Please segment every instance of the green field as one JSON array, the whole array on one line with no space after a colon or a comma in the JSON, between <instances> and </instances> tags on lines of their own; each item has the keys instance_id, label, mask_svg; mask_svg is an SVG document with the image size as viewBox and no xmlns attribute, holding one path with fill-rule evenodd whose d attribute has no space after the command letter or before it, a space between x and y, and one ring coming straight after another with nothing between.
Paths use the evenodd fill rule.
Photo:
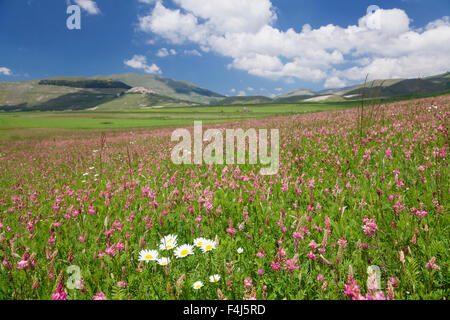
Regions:
<instances>
[{"instance_id":1,"label":"green field","mask_svg":"<svg viewBox=\"0 0 450 320\"><path fill-rule=\"evenodd\" d=\"M14 139L28 137L46 137L56 134L73 134L75 130L79 134L89 130L113 131L127 129L139 129L176 126L190 126L195 121L202 121L206 123L215 123L282 116L289 116L298 114L348 109L361 106L361 101L356 100L348 101L333 101L329 100L318 102L275 103L248 105L241 104L229 105L189 106L175 106L167 104L157 108L144 108L125 106L115 106L110 109L107 104L99 106L96 110L70 111L44 111L16 112L0 112L0 139ZM400 97L364 101L365 106L384 104L417 98L438 97L445 93L436 93L427 95ZM140 95L128 95L138 98Z\"/></svg>"},{"instance_id":2,"label":"green field","mask_svg":"<svg viewBox=\"0 0 450 320\"><path fill-rule=\"evenodd\" d=\"M222 106L172 107L161 109L153 109L133 111L110 112L100 111L66 112L34 112L4 113L0 114L0 138L13 138L26 133L27 129L65 129L69 130L88 129L98 129L105 130L112 129L145 128L168 126L181 126L190 125L196 120L200 120L206 123L212 123L279 116L351 108L357 106L359 102L346 102L299 103L295 104L269 104L248 106L246 111L244 105ZM33 135L37 131L31 131Z\"/></svg>"}]
</instances>

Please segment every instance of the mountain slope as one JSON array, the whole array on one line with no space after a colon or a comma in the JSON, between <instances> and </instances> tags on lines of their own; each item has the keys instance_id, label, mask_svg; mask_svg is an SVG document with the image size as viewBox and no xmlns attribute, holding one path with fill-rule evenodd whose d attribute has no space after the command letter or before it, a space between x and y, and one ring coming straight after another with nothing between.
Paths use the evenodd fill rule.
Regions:
<instances>
[{"instance_id":1,"label":"mountain slope","mask_svg":"<svg viewBox=\"0 0 450 320\"><path fill-rule=\"evenodd\" d=\"M126 93L113 100L100 104L93 108L94 110L99 111L108 111L149 109L153 108L170 107L182 106L197 105L197 104L187 101L180 100L157 94L153 93Z\"/></svg>"},{"instance_id":2,"label":"mountain slope","mask_svg":"<svg viewBox=\"0 0 450 320\"><path fill-rule=\"evenodd\" d=\"M315 94L314 92L308 89L296 89L277 96L276 98L287 98L297 96L314 96Z\"/></svg>"},{"instance_id":3,"label":"mountain slope","mask_svg":"<svg viewBox=\"0 0 450 320\"><path fill-rule=\"evenodd\" d=\"M71 80L52 78L49 82L37 80L17 82L0 82L0 110L11 111L21 111L38 110L42 111L49 110L78 110L90 108L114 99L129 87L122 83L98 82L87 84L86 78L78 78L68 86L65 82Z\"/></svg>"},{"instance_id":4,"label":"mountain slope","mask_svg":"<svg viewBox=\"0 0 450 320\"><path fill-rule=\"evenodd\" d=\"M100 105L108 104L108 108L115 106L117 110L121 110L121 104L111 103L131 89L141 86L140 91L144 88L153 94L149 95L143 94L141 102L137 101L136 108L139 109L139 105L151 106L152 104L173 105L208 104L225 98L224 96L200 87L186 81L178 81L158 76L130 74L89 77L56 77L47 79L15 82L0 82L0 110L8 111L53 110L80 110L94 108ZM132 106L131 101L137 99L129 99Z\"/></svg>"},{"instance_id":5,"label":"mountain slope","mask_svg":"<svg viewBox=\"0 0 450 320\"><path fill-rule=\"evenodd\" d=\"M126 74L121 74L115 75L94 77L94 79L103 79L101 80L110 79L120 81L132 87L142 87L151 90L160 95L167 96L172 98L204 104L216 102L226 97L224 96L198 86L187 81L174 80L162 77L162 76L128 73Z\"/></svg>"},{"instance_id":6,"label":"mountain slope","mask_svg":"<svg viewBox=\"0 0 450 320\"><path fill-rule=\"evenodd\" d=\"M396 79L376 80L350 87L335 89L328 89L316 92L313 92L309 90L301 89L294 90L278 96L274 98L274 101L281 103L304 101L319 101L329 99L345 99L349 100L360 99L363 95L367 98L388 98L404 96L432 94L449 91L450 89L450 72L420 79Z\"/></svg>"},{"instance_id":7,"label":"mountain slope","mask_svg":"<svg viewBox=\"0 0 450 320\"><path fill-rule=\"evenodd\" d=\"M431 79L422 78L424 79L408 79L386 80L381 80L373 81L365 85L361 85L345 90L344 95L361 95L363 94L367 97L387 97L404 96L436 93L445 91L450 89L450 79L442 76L436 76Z\"/></svg>"},{"instance_id":8,"label":"mountain slope","mask_svg":"<svg viewBox=\"0 0 450 320\"><path fill-rule=\"evenodd\" d=\"M277 96L273 99L275 102L282 103L290 103L299 101L310 98L316 96L316 93L308 89L296 89Z\"/></svg>"},{"instance_id":9,"label":"mountain slope","mask_svg":"<svg viewBox=\"0 0 450 320\"><path fill-rule=\"evenodd\" d=\"M106 76L86 77L57 77L48 79L12 82L0 82L0 111L65 110L76 110L93 109L108 110L139 109L155 107L184 106L200 104L252 104L275 103L295 103L304 101L347 100L359 100L363 94L366 98L385 98L440 94L450 92L450 72L442 74L418 79L399 79L377 80L347 88L329 89L316 92L305 89L293 90L278 96L273 99L264 96L232 97L226 97L186 81L180 81L152 75L141 75L132 73Z\"/></svg>"}]
</instances>

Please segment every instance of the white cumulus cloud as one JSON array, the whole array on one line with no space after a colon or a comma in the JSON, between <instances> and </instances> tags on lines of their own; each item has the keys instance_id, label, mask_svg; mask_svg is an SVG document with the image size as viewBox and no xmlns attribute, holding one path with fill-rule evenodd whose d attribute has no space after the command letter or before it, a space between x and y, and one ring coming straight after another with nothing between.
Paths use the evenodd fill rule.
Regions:
<instances>
[{"instance_id":1,"label":"white cumulus cloud","mask_svg":"<svg viewBox=\"0 0 450 320\"><path fill-rule=\"evenodd\" d=\"M343 80L336 76L330 76L325 82L324 87L327 88L341 88L346 86L347 84L348 83L344 80Z\"/></svg>"},{"instance_id":2,"label":"white cumulus cloud","mask_svg":"<svg viewBox=\"0 0 450 320\"><path fill-rule=\"evenodd\" d=\"M276 20L276 15L274 9L270 0L210 0L206 1L202 0L174 0L181 8L199 18L206 20L205 26L215 33L226 33L247 32L252 33L256 32L262 27Z\"/></svg>"},{"instance_id":3,"label":"white cumulus cloud","mask_svg":"<svg viewBox=\"0 0 450 320\"><path fill-rule=\"evenodd\" d=\"M12 75L12 73L10 69L5 67L0 67L0 74L8 76Z\"/></svg>"},{"instance_id":4,"label":"white cumulus cloud","mask_svg":"<svg viewBox=\"0 0 450 320\"><path fill-rule=\"evenodd\" d=\"M194 49L192 50L184 50L184 54L187 55L197 56L201 57L202 55L198 50Z\"/></svg>"},{"instance_id":5,"label":"white cumulus cloud","mask_svg":"<svg viewBox=\"0 0 450 320\"><path fill-rule=\"evenodd\" d=\"M400 77L420 77L448 71L450 64L450 19L446 17L430 22L420 30L411 27L410 19L405 11L400 9L381 9L370 13L363 12L355 24L343 27L330 24L313 29L310 24L305 24L299 33L293 29L282 30L274 26L277 19L276 9L270 0L172 0L178 7L173 9L165 7L159 0L146 16L139 17L139 30L164 38L168 43L197 45L204 53L210 51L231 59L228 68L243 70L252 75L292 83L297 79L318 82L323 81L325 87L339 87L346 86L348 81L363 80L368 73L370 79Z\"/></svg>"},{"instance_id":6,"label":"white cumulus cloud","mask_svg":"<svg viewBox=\"0 0 450 320\"><path fill-rule=\"evenodd\" d=\"M125 59L124 64L132 68L142 70L147 73L150 74L160 74L162 73L161 69L155 64L149 65L148 66L146 57L142 55L134 55L130 60L126 60Z\"/></svg>"},{"instance_id":7,"label":"white cumulus cloud","mask_svg":"<svg viewBox=\"0 0 450 320\"><path fill-rule=\"evenodd\" d=\"M149 4L154 4L159 0L139 0L139 2Z\"/></svg>"},{"instance_id":8,"label":"white cumulus cloud","mask_svg":"<svg viewBox=\"0 0 450 320\"><path fill-rule=\"evenodd\" d=\"M175 55L177 54L176 50L172 49L169 50L165 48L161 48L157 53L156 55L159 57L166 57L170 55Z\"/></svg>"},{"instance_id":9,"label":"white cumulus cloud","mask_svg":"<svg viewBox=\"0 0 450 320\"><path fill-rule=\"evenodd\" d=\"M152 32L161 36L169 40L173 43L178 44L182 43L188 40L199 43L202 43L201 39L206 37L202 34L208 30L198 24L198 19L192 14L183 14L180 9L174 10L168 9L159 2L157 2L155 7L152 10L151 15L145 16L139 18L139 28L143 31Z\"/></svg>"},{"instance_id":10,"label":"white cumulus cloud","mask_svg":"<svg viewBox=\"0 0 450 320\"><path fill-rule=\"evenodd\" d=\"M88 12L88 14L96 15L100 13L100 10L97 5L95 1L91 0L74 0L76 4L80 6L83 9Z\"/></svg>"},{"instance_id":11,"label":"white cumulus cloud","mask_svg":"<svg viewBox=\"0 0 450 320\"><path fill-rule=\"evenodd\" d=\"M163 58L171 55L173 56L177 54L177 51L174 49L167 50L166 48L160 48L156 54L158 57Z\"/></svg>"},{"instance_id":12,"label":"white cumulus cloud","mask_svg":"<svg viewBox=\"0 0 450 320\"><path fill-rule=\"evenodd\" d=\"M169 51L165 48L161 48L157 53L156 55L159 57L165 57L169 55Z\"/></svg>"}]
</instances>

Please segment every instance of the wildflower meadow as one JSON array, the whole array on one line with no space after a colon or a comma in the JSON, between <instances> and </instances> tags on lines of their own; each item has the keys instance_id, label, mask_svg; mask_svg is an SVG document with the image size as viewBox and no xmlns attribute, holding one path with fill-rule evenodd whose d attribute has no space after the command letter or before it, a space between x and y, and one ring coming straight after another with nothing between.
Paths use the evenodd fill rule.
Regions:
<instances>
[{"instance_id":1,"label":"wildflower meadow","mask_svg":"<svg viewBox=\"0 0 450 320\"><path fill-rule=\"evenodd\" d=\"M271 175L259 175L262 164L176 164L171 161L171 153L176 143L170 140L175 127L100 132L96 130L32 138L0 141L0 299L79 300L348 300L446 299L449 295L449 217L448 118L450 114L450 95L359 108L205 125L206 129L249 128L278 129L280 148L278 173Z\"/></svg>"}]
</instances>

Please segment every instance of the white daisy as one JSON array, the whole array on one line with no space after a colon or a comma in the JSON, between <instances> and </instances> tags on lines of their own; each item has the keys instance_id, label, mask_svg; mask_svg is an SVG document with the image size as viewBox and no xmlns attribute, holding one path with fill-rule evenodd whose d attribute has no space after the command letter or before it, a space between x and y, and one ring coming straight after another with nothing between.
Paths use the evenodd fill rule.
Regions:
<instances>
[{"instance_id":1,"label":"white daisy","mask_svg":"<svg viewBox=\"0 0 450 320\"><path fill-rule=\"evenodd\" d=\"M175 250L174 253L177 258L183 258L189 255L193 255L194 254L192 245L191 245L186 244L182 245Z\"/></svg>"},{"instance_id":2,"label":"white daisy","mask_svg":"<svg viewBox=\"0 0 450 320\"><path fill-rule=\"evenodd\" d=\"M203 287L204 284L200 281L198 281L193 284L193 288L196 290L198 290Z\"/></svg>"},{"instance_id":3,"label":"white daisy","mask_svg":"<svg viewBox=\"0 0 450 320\"><path fill-rule=\"evenodd\" d=\"M238 248L237 251L238 254L242 254L244 250L242 249L244 248Z\"/></svg>"},{"instance_id":4,"label":"white daisy","mask_svg":"<svg viewBox=\"0 0 450 320\"><path fill-rule=\"evenodd\" d=\"M150 261L154 261L158 259L158 252L155 250L141 250L140 253L139 261L144 261L148 263Z\"/></svg>"},{"instance_id":5,"label":"white daisy","mask_svg":"<svg viewBox=\"0 0 450 320\"><path fill-rule=\"evenodd\" d=\"M221 279L220 275L216 274L214 275L213 275L209 277L209 281L212 283L216 283Z\"/></svg>"},{"instance_id":6,"label":"white daisy","mask_svg":"<svg viewBox=\"0 0 450 320\"><path fill-rule=\"evenodd\" d=\"M161 241L161 242L165 241L163 242L169 243L173 243L177 242L177 235L168 235L164 237Z\"/></svg>"},{"instance_id":7,"label":"white daisy","mask_svg":"<svg viewBox=\"0 0 450 320\"><path fill-rule=\"evenodd\" d=\"M171 258L163 257L157 260L157 261L159 265L164 266L169 264L170 263L170 259Z\"/></svg>"},{"instance_id":8,"label":"white daisy","mask_svg":"<svg viewBox=\"0 0 450 320\"><path fill-rule=\"evenodd\" d=\"M163 251L168 250L166 251L176 248L176 242L175 244L169 243L163 244L165 243L161 243L159 248Z\"/></svg>"},{"instance_id":9,"label":"white daisy","mask_svg":"<svg viewBox=\"0 0 450 320\"><path fill-rule=\"evenodd\" d=\"M194 245L199 248L201 248L203 245L207 240L208 239L202 238L198 238L194 240Z\"/></svg>"},{"instance_id":10,"label":"white daisy","mask_svg":"<svg viewBox=\"0 0 450 320\"><path fill-rule=\"evenodd\" d=\"M161 240L160 246L160 250L171 250L177 247L177 236L175 235L170 235L166 236L162 239Z\"/></svg>"},{"instance_id":11,"label":"white daisy","mask_svg":"<svg viewBox=\"0 0 450 320\"><path fill-rule=\"evenodd\" d=\"M209 252L207 251L211 251L217 248L216 247L215 241L210 240L206 240L203 244L201 248L204 253Z\"/></svg>"}]
</instances>

